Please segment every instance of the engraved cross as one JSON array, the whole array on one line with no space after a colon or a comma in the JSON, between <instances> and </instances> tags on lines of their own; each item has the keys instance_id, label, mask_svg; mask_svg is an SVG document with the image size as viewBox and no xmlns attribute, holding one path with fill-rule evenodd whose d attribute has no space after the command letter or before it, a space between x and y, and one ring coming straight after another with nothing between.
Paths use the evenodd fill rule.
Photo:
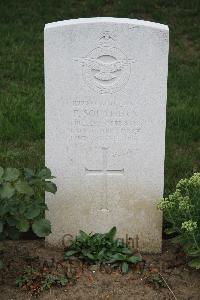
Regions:
<instances>
[{"instance_id":1,"label":"engraved cross","mask_svg":"<svg viewBox=\"0 0 200 300\"><path fill-rule=\"evenodd\" d=\"M91 169L85 168L86 175L102 175L104 179L104 207L101 208L101 211L109 211L108 206L108 185L107 176L112 175L123 175L124 173L124 169L108 169L107 164L108 166L108 148L102 147L103 156L103 160L102 169Z\"/></svg>"}]
</instances>

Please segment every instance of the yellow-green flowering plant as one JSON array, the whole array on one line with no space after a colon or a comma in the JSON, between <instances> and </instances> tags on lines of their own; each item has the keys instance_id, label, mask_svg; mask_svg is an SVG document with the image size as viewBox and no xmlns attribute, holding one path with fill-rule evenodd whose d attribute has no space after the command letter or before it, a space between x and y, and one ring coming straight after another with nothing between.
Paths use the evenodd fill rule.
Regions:
<instances>
[{"instance_id":1,"label":"yellow-green flowering plant","mask_svg":"<svg viewBox=\"0 0 200 300\"><path fill-rule=\"evenodd\" d=\"M157 207L164 212L165 219L168 221L171 227L165 230L167 234L177 233L177 235L174 241L179 243L182 245L185 252L188 256L193 258L189 261L189 265L197 269L200 269L200 173L195 173L191 178L181 179L177 184L175 192L171 194L166 198L161 199Z\"/></svg>"}]
</instances>

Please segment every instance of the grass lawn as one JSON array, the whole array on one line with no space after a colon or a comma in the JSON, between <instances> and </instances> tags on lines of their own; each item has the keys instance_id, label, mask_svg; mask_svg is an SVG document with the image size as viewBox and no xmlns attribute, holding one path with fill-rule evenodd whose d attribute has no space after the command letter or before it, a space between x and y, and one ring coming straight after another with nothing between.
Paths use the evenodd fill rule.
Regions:
<instances>
[{"instance_id":1,"label":"grass lawn","mask_svg":"<svg viewBox=\"0 0 200 300\"><path fill-rule=\"evenodd\" d=\"M44 96L43 51L43 30L45 23L66 19L84 17L106 16L136 18L168 24L170 29L170 44L169 67L168 94L165 172L165 194L174 188L176 181L182 177L187 176L200 169L200 61L200 0L172 0L114 0L65 0L61 1L51 0L33 0L29 1L21 0L16 1L10 0L1 0L0 5L0 71L0 166L18 166L40 167L44 165Z\"/></svg>"}]
</instances>

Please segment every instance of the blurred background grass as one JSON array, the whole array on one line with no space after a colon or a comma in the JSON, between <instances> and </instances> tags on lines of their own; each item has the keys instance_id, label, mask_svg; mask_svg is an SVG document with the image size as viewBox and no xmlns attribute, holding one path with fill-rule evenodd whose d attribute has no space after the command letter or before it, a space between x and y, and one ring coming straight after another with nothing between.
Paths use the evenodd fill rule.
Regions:
<instances>
[{"instance_id":1,"label":"blurred background grass","mask_svg":"<svg viewBox=\"0 0 200 300\"><path fill-rule=\"evenodd\" d=\"M170 29L170 44L168 90L166 146L165 175L165 194L173 189L177 180L183 177L188 176L200 169L200 54L200 0L194 0L111 0L29 0L1 0L0 9L0 92L0 166L26 166L35 168L44 166L44 85L43 62L43 30L45 23L66 19L84 17L106 16L136 18L168 24Z\"/></svg>"}]
</instances>

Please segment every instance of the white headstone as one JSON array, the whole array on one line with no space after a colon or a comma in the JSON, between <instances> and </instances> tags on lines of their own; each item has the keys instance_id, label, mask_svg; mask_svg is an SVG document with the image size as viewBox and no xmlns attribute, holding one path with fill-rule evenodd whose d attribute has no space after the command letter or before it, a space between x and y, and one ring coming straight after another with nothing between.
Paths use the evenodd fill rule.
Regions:
<instances>
[{"instance_id":1,"label":"white headstone","mask_svg":"<svg viewBox=\"0 0 200 300\"><path fill-rule=\"evenodd\" d=\"M163 196L166 107L168 56L168 26L145 21L126 19L104 18L86 19L70 20L47 24L45 28L45 87L46 109L46 163L56 177L55 181L58 187L57 195L46 194L46 201L49 208L47 215L52 224L52 233L47 239L48 244L61 246L64 234L70 234L75 236L80 229L89 232L106 232L113 226L117 227L118 237L131 240L137 239L137 247L143 252L157 252L161 251L162 216L156 207L156 202Z\"/></svg>"}]
</instances>

